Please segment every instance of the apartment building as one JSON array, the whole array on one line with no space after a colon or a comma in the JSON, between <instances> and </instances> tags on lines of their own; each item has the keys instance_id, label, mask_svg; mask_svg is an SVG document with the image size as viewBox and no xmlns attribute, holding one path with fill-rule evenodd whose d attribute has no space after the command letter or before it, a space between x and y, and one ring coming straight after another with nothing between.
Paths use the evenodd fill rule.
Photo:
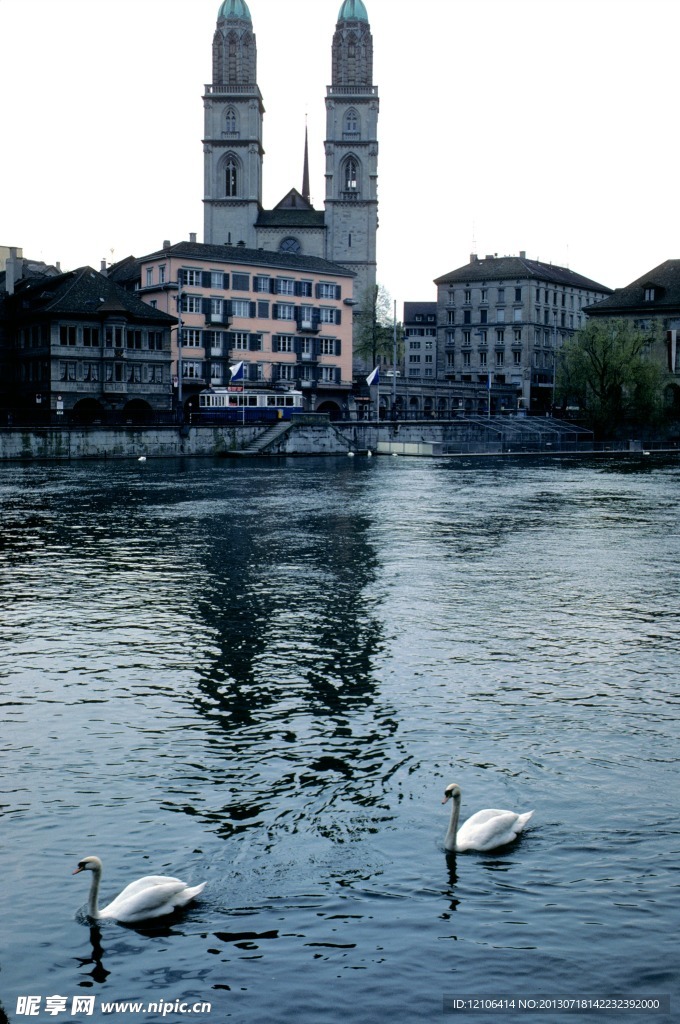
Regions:
<instances>
[{"instance_id":1,"label":"apartment building","mask_svg":"<svg viewBox=\"0 0 680 1024\"><path fill-rule=\"evenodd\" d=\"M472 255L469 263L435 280L437 288L437 378L451 382L485 384L493 395L494 386L509 385L518 390L520 408L539 413L549 411L553 401L556 353L566 340L585 323L585 307L606 298L613 290L567 268L529 259L523 251L518 256Z\"/></svg>"},{"instance_id":2,"label":"apartment building","mask_svg":"<svg viewBox=\"0 0 680 1024\"><path fill-rule=\"evenodd\" d=\"M138 295L149 305L179 318L172 342L173 374L177 398L188 414L196 408L198 392L208 387L229 386L232 366L243 361L245 386L301 388L304 392L308 411L323 411L337 418L346 412L352 384L352 339L353 271L320 258L237 246L202 244L192 240L172 245L167 241L161 249L138 260Z\"/></svg>"}]
</instances>

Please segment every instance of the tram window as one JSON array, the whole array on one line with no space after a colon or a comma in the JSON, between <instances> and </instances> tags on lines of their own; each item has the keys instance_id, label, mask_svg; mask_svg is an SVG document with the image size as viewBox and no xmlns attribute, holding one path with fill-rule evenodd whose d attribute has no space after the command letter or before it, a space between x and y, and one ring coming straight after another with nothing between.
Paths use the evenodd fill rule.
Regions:
<instances>
[{"instance_id":1,"label":"tram window","mask_svg":"<svg viewBox=\"0 0 680 1024\"><path fill-rule=\"evenodd\" d=\"M292 396L286 396L285 400L285 404L288 406L292 406L294 404L294 400Z\"/></svg>"},{"instance_id":2,"label":"tram window","mask_svg":"<svg viewBox=\"0 0 680 1024\"><path fill-rule=\"evenodd\" d=\"M255 396L248 396L248 405L252 406L256 406L257 404L257 397Z\"/></svg>"},{"instance_id":3,"label":"tram window","mask_svg":"<svg viewBox=\"0 0 680 1024\"><path fill-rule=\"evenodd\" d=\"M267 396L267 405L270 406L274 406L276 403L276 397L274 396Z\"/></svg>"},{"instance_id":4,"label":"tram window","mask_svg":"<svg viewBox=\"0 0 680 1024\"><path fill-rule=\"evenodd\" d=\"M238 403L238 397L236 396L229 396L228 400L228 404L231 406L236 406Z\"/></svg>"}]
</instances>

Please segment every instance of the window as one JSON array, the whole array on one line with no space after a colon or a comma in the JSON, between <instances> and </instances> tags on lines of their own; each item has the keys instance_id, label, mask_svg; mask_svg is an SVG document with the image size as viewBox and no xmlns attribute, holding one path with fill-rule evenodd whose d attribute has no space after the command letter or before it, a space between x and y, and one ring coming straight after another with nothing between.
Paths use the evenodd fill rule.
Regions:
<instances>
[{"instance_id":1,"label":"window","mask_svg":"<svg viewBox=\"0 0 680 1024\"><path fill-rule=\"evenodd\" d=\"M75 346L77 342L77 328L73 325L60 325L60 344L64 346L68 345L71 346Z\"/></svg>"},{"instance_id":2,"label":"window","mask_svg":"<svg viewBox=\"0 0 680 1024\"><path fill-rule=\"evenodd\" d=\"M465 351L462 353L463 357L463 368L469 368L471 364L471 354L469 351Z\"/></svg>"},{"instance_id":3,"label":"window","mask_svg":"<svg viewBox=\"0 0 680 1024\"><path fill-rule=\"evenodd\" d=\"M225 172L225 193L226 197L236 197L238 193L237 188L237 167L233 158L229 158L226 165Z\"/></svg>"},{"instance_id":4,"label":"window","mask_svg":"<svg viewBox=\"0 0 680 1024\"><path fill-rule=\"evenodd\" d=\"M223 367L221 363L212 361L210 369L210 381L211 385L220 385L223 380Z\"/></svg>"},{"instance_id":5,"label":"window","mask_svg":"<svg viewBox=\"0 0 680 1024\"><path fill-rule=\"evenodd\" d=\"M286 364L281 364L277 366L278 379L283 380L295 380L295 365L291 363Z\"/></svg>"},{"instance_id":6,"label":"window","mask_svg":"<svg viewBox=\"0 0 680 1024\"><path fill-rule=\"evenodd\" d=\"M160 351L163 347L163 331L148 331L147 339L148 349Z\"/></svg>"},{"instance_id":7,"label":"window","mask_svg":"<svg viewBox=\"0 0 680 1024\"><path fill-rule=\"evenodd\" d=\"M256 275L253 280L253 290L256 292L260 292L269 293L271 290L271 278L267 275Z\"/></svg>"},{"instance_id":8,"label":"window","mask_svg":"<svg viewBox=\"0 0 680 1024\"><path fill-rule=\"evenodd\" d=\"M471 301L471 291L470 289L466 289L464 293L464 303L469 304Z\"/></svg>"},{"instance_id":9,"label":"window","mask_svg":"<svg viewBox=\"0 0 680 1024\"><path fill-rule=\"evenodd\" d=\"M210 303L210 313L211 319L220 320L223 318L224 308L224 301L220 298L211 298Z\"/></svg>"},{"instance_id":10,"label":"window","mask_svg":"<svg viewBox=\"0 0 680 1024\"><path fill-rule=\"evenodd\" d=\"M496 329L496 343L500 343L504 342L505 333L504 329Z\"/></svg>"},{"instance_id":11,"label":"window","mask_svg":"<svg viewBox=\"0 0 680 1024\"><path fill-rule=\"evenodd\" d=\"M154 383L163 384L163 368L152 364L147 367L147 382Z\"/></svg>"},{"instance_id":12,"label":"window","mask_svg":"<svg viewBox=\"0 0 680 1024\"><path fill-rule=\"evenodd\" d=\"M515 290L515 302L521 302L522 300L522 291L521 287L516 287Z\"/></svg>"},{"instance_id":13,"label":"window","mask_svg":"<svg viewBox=\"0 0 680 1024\"><path fill-rule=\"evenodd\" d=\"M216 271L214 270L210 272L210 285L211 289L216 289L220 290L224 288L224 274L220 271Z\"/></svg>"},{"instance_id":14,"label":"window","mask_svg":"<svg viewBox=\"0 0 680 1024\"><path fill-rule=\"evenodd\" d=\"M462 333L463 338L462 342L464 346L471 346L471 331L465 329Z\"/></svg>"},{"instance_id":15,"label":"window","mask_svg":"<svg viewBox=\"0 0 680 1024\"><path fill-rule=\"evenodd\" d=\"M487 351L483 350L479 352L479 364L481 368L486 368L487 364Z\"/></svg>"},{"instance_id":16,"label":"window","mask_svg":"<svg viewBox=\"0 0 680 1024\"><path fill-rule=\"evenodd\" d=\"M500 349L495 352L496 362L496 366L501 368L504 364L504 349Z\"/></svg>"},{"instance_id":17,"label":"window","mask_svg":"<svg viewBox=\"0 0 680 1024\"><path fill-rule=\"evenodd\" d=\"M84 380L91 382L98 382L99 378L99 367L97 363L87 363L85 366L85 371Z\"/></svg>"},{"instance_id":18,"label":"window","mask_svg":"<svg viewBox=\"0 0 680 1024\"><path fill-rule=\"evenodd\" d=\"M250 317L250 302L247 300L242 300L234 299L232 302L232 314L234 318L246 318Z\"/></svg>"},{"instance_id":19,"label":"window","mask_svg":"<svg viewBox=\"0 0 680 1024\"><path fill-rule=\"evenodd\" d=\"M521 329L514 329L514 342L517 343L521 343L522 339L522 333Z\"/></svg>"},{"instance_id":20,"label":"window","mask_svg":"<svg viewBox=\"0 0 680 1024\"><path fill-rule=\"evenodd\" d=\"M481 291L481 302L483 303L487 302L488 291L486 288L482 288Z\"/></svg>"},{"instance_id":21,"label":"window","mask_svg":"<svg viewBox=\"0 0 680 1024\"><path fill-rule=\"evenodd\" d=\"M166 277L166 269L165 265L158 266L159 283L165 283Z\"/></svg>"},{"instance_id":22,"label":"window","mask_svg":"<svg viewBox=\"0 0 680 1024\"><path fill-rule=\"evenodd\" d=\"M199 361L194 361L184 360L182 363L182 374L183 378L192 379L203 379L203 364Z\"/></svg>"},{"instance_id":23,"label":"window","mask_svg":"<svg viewBox=\"0 0 680 1024\"><path fill-rule=\"evenodd\" d=\"M99 345L99 329L95 327L83 327L83 345L89 347L94 347Z\"/></svg>"},{"instance_id":24,"label":"window","mask_svg":"<svg viewBox=\"0 0 680 1024\"><path fill-rule=\"evenodd\" d=\"M418 341L410 340L409 345L409 346L411 350L420 349L421 347L421 341L417 340Z\"/></svg>"},{"instance_id":25,"label":"window","mask_svg":"<svg viewBox=\"0 0 680 1024\"><path fill-rule=\"evenodd\" d=\"M136 330L128 329L126 343L128 349L142 349L142 330Z\"/></svg>"},{"instance_id":26,"label":"window","mask_svg":"<svg viewBox=\"0 0 680 1024\"><path fill-rule=\"evenodd\" d=\"M276 293L286 295L295 295L295 283L293 279L278 278L276 284Z\"/></svg>"},{"instance_id":27,"label":"window","mask_svg":"<svg viewBox=\"0 0 680 1024\"><path fill-rule=\"evenodd\" d=\"M334 324L338 321L336 315L337 311L333 308L327 307L321 307L319 311L320 322L324 324Z\"/></svg>"},{"instance_id":28,"label":"window","mask_svg":"<svg viewBox=\"0 0 680 1024\"><path fill-rule=\"evenodd\" d=\"M649 287L645 288L644 297L644 301L655 301L655 287Z\"/></svg>"},{"instance_id":29,"label":"window","mask_svg":"<svg viewBox=\"0 0 680 1024\"><path fill-rule=\"evenodd\" d=\"M184 294L182 296L182 304L181 308L183 312L192 313L202 313L202 301L200 296L196 296Z\"/></svg>"},{"instance_id":30,"label":"window","mask_svg":"<svg viewBox=\"0 0 680 1024\"><path fill-rule=\"evenodd\" d=\"M277 318L283 320L295 320L295 308L293 304L280 303L275 306L277 313Z\"/></svg>"},{"instance_id":31,"label":"window","mask_svg":"<svg viewBox=\"0 0 680 1024\"><path fill-rule=\"evenodd\" d=\"M232 272L232 286L234 290L250 291L250 274L239 272Z\"/></svg>"},{"instance_id":32,"label":"window","mask_svg":"<svg viewBox=\"0 0 680 1024\"><path fill-rule=\"evenodd\" d=\"M338 291L338 287L335 283L323 282L319 282L317 289L317 298L334 299L339 298Z\"/></svg>"},{"instance_id":33,"label":"window","mask_svg":"<svg viewBox=\"0 0 680 1024\"><path fill-rule=\"evenodd\" d=\"M198 269L186 269L181 272L183 277L183 283L185 286L200 287L202 284L202 271Z\"/></svg>"},{"instance_id":34,"label":"window","mask_svg":"<svg viewBox=\"0 0 680 1024\"><path fill-rule=\"evenodd\" d=\"M270 314L270 305L269 301L263 300L257 300L257 318L269 318Z\"/></svg>"},{"instance_id":35,"label":"window","mask_svg":"<svg viewBox=\"0 0 680 1024\"><path fill-rule=\"evenodd\" d=\"M488 312L486 309L480 309L480 323L483 324L487 324Z\"/></svg>"},{"instance_id":36,"label":"window","mask_svg":"<svg viewBox=\"0 0 680 1024\"><path fill-rule=\"evenodd\" d=\"M498 290L498 297L497 299L498 303L503 303L505 300L505 290L503 287L499 287Z\"/></svg>"},{"instance_id":37,"label":"window","mask_svg":"<svg viewBox=\"0 0 680 1024\"><path fill-rule=\"evenodd\" d=\"M517 308L513 310L513 318L514 322L522 322L522 308Z\"/></svg>"},{"instance_id":38,"label":"window","mask_svg":"<svg viewBox=\"0 0 680 1024\"><path fill-rule=\"evenodd\" d=\"M302 281L298 283L298 289L300 297L311 297L313 294L312 281Z\"/></svg>"},{"instance_id":39,"label":"window","mask_svg":"<svg viewBox=\"0 0 680 1024\"><path fill-rule=\"evenodd\" d=\"M285 253L300 254L302 247L299 241L293 237L287 237L282 240L279 246L279 251Z\"/></svg>"},{"instance_id":40,"label":"window","mask_svg":"<svg viewBox=\"0 0 680 1024\"><path fill-rule=\"evenodd\" d=\"M274 350L280 352L294 352L294 335L274 335L273 340Z\"/></svg>"},{"instance_id":41,"label":"window","mask_svg":"<svg viewBox=\"0 0 680 1024\"><path fill-rule=\"evenodd\" d=\"M501 323L505 322L505 309L498 309L496 312L496 318L498 323Z\"/></svg>"},{"instance_id":42,"label":"window","mask_svg":"<svg viewBox=\"0 0 680 1024\"><path fill-rule=\"evenodd\" d=\"M149 268L146 268L146 286L152 286L154 282L153 283L154 272L153 267Z\"/></svg>"},{"instance_id":43,"label":"window","mask_svg":"<svg viewBox=\"0 0 680 1024\"><path fill-rule=\"evenodd\" d=\"M359 119L356 110L350 108L345 115L344 128L344 132L348 134L359 134Z\"/></svg>"},{"instance_id":44,"label":"window","mask_svg":"<svg viewBox=\"0 0 680 1024\"><path fill-rule=\"evenodd\" d=\"M358 188L358 181L357 164L354 158L350 158L345 162L344 169L344 191L356 191Z\"/></svg>"},{"instance_id":45,"label":"window","mask_svg":"<svg viewBox=\"0 0 680 1024\"><path fill-rule=\"evenodd\" d=\"M201 347L201 331L196 329L188 329L184 331L184 337L183 344L187 347Z\"/></svg>"},{"instance_id":46,"label":"window","mask_svg":"<svg viewBox=\"0 0 680 1024\"><path fill-rule=\"evenodd\" d=\"M332 383L336 382L337 378L336 368L331 366L321 366L321 381L326 382Z\"/></svg>"},{"instance_id":47,"label":"window","mask_svg":"<svg viewBox=\"0 0 680 1024\"><path fill-rule=\"evenodd\" d=\"M319 342L321 355L334 355L338 354L336 348L336 339L332 338L321 338Z\"/></svg>"},{"instance_id":48,"label":"window","mask_svg":"<svg viewBox=\"0 0 680 1024\"><path fill-rule=\"evenodd\" d=\"M238 125L236 112L233 108L229 108L226 113L225 118L225 132L227 136L233 136L238 134Z\"/></svg>"},{"instance_id":49,"label":"window","mask_svg":"<svg viewBox=\"0 0 680 1024\"><path fill-rule=\"evenodd\" d=\"M231 348L239 350L249 350L249 334L246 332L233 332L231 335Z\"/></svg>"}]
</instances>

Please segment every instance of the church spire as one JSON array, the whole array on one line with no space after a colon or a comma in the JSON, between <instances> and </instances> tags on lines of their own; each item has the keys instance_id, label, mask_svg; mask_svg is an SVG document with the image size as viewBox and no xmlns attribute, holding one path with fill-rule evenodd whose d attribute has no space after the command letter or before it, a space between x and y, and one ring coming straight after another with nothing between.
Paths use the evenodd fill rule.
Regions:
<instances>
[{"instance_id":1,"label":"church spire","mask_svg":"<svg viewBox=\"0 0 680 1024\"><path fill-rule=\"evenodd\" d=\"M303 170L302 193L303 198L308 202L310 202L309 168L308 145L308 136L307 121L305 117L305 136L304 151Z\"/></svg>"}]
</instances>

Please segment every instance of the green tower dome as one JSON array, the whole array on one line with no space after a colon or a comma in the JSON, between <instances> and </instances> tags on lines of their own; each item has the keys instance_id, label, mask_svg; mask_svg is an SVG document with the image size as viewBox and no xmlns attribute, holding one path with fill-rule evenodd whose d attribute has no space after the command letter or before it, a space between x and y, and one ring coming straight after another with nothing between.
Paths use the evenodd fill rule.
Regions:
<instances>
[{"instance_id":1,"label":"green tower dome","mask_svg":"<svg viewBox=\"0 0 680 1024\"><path fill-rule=\"evenodd\" d=\"M338 21L364 21L368 24L368 15L364 3L360 0L343 0L338 17Z\"/></svg>"},{"instance_id":2,"label":"green tower dome","mask_svg":"<svg viewBox=\"0 0 680 1024\"><path fill-rule=\"evenodd\" d=\"M223 0L218 13L218 20L225 19L238 19L252 22L251 16L247 5L244 0Z\"/></svg>"}]
</instances>

